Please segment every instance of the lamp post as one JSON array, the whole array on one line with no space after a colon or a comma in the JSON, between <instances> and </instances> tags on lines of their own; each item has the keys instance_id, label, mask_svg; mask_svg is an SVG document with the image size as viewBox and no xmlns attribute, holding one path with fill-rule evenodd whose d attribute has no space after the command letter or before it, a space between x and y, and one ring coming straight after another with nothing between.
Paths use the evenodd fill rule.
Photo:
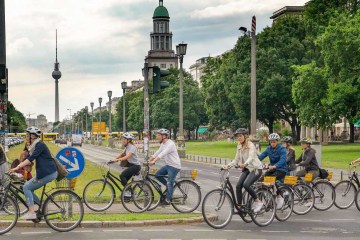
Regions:
<instances>
[{"instance_id":1,"label":"lamp post","mask_svg":"<svg viewBox=\"0 0 360 240\"><path fill-rule=\"evenodd\" d=\"M101 137L100 135L99 145L102 145L102 141L101 128L101 107L102 99L100 96L98 99L100 107L100 116L99 123L99 127L98 131L100 131L100 133ZM98 133L98 137L99 139L99 135Z\"/></svg>"},{"instance_id":2,"label":"lamp post","mask_svg":"<svg viewBox=\"0 0 360 240\"><path fill-rule=\"evenodd\" d=\"M125 94L127 89L129 89L131 88L127 86L127 82L123 81L121 84L121 86L123 90L123 131L125 134L126 130L126 111L125 107L126 109Z\"/></svg>"},{"instance_id":3,"label":"lamp post","mask_svg":"<svg viewBox=\"0 0 360 240\"><path fill-rule=\"evenodd\" d=\"M93 133L93 118L94 114L93 112L94 102L91 102L90 105L92 113L91 122L91 133L90 131L91 135L90 137L91 139L91 144L94 144Z\"/></svg>"},{"instance_id":4,"label":"lamp post","mask_svg":"<svg viewBox=\"0 0 360 240\"><path fill-rule=\"evenodd\" d=\"M67 109L69 112L70 110L70 135L72 131L72 120L71 109Z\"/></svg>"},{"instance_id":5,"label":"lamp post","mask_svg":"<svg viewBox=\"0 0 360 240\"><path fill-rule=\"evenodd\" d=\"M180 66L179 87L179 129L178 146L178 150L180 157L184 158L185 156L185 141L184 137L183 120L183 59L185 54L186 56L187 44L183 43L181 43L176 46L176 53L179 58L180 62Z\"/></svg>"},{"instance_id":6,"label":"lamp post","mask_svg":"<svg viewBox=\"0 0 360 240\"><path fill-rule=\"evenodd\" d=\"M88 124L87 120L88 112L88 106L85 106L84 111L85 109L85 120L86 118L85 123L86 123L85 126L85 135L87 141L88 134L87 136L88 128Z\"/></svg>"},{"instance_id":7,"label":"lamp post","mask_svg":"<svg viewBox=\"0 0 360 240\"><path fill-rule=\"evenodd\" d=\"M112 104L111 99L112 95L112 91L109 90L107 93L108 93L109 101L109 133L111 137L112 129L112 124L111 120L112 122L111 115L111 106Z\"/></svg>"}]
</instances>

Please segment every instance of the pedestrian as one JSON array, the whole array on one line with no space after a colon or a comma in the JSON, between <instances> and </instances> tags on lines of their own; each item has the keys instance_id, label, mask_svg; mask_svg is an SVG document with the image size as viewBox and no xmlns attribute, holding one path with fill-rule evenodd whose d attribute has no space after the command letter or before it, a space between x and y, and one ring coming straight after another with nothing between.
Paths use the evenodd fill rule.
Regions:
<instances>
[{"instance_id":1,"label":"pedestrian","mask_svg":"<svg viewBox=\"0 0 360 240\"><path fill-rule=\"evenodd\" d=\"M30 127L26 130L30 141L29 152L29 156L16 167L9 170L10 173L16 172L18 170L26 166L31 164L35 159L36 163L36 176L29 181L24 184L23 189L26 200L29 210L21 219L30 220L38 219L35 212L35 203L39 204L40 200L34 192L35 190L56 179L58 175L57 169L53 158L46 144L40 141L40 137L42 133L41 130L35 127Z\"/></svg>"},{"instance_id":2,"label":"pedestrian","mask_svg":"<svg viewBox=\"0 0 360 240\"><path fill-rule=\"evenodd\" d=\"M156 172L155 176L157 180L158 180L167 187L167 191L165 200L161 203L164 205L170 205L172 200L173 194L173 186L177 175L181 168L181 161L175 144L170 138L170 131L166 129L161 129L157 131L157 138L160 143L160 147L148 161L151 166L157 161L161 159L165 160L165 165ZM167 181L163 176L167 175L168 177Z\"/></svg>"},{"instance_id":3,"label":"pedestrian","mask_svg":"<svg viewBox=\"0 0 360 240\"><path fill-rule=\"evenodd\" d=\"M262 201L257 197L256 193L252 187L253 183L257 181L260 177L262 173L262 163L258 158L256 148L254 144L250 140L248 134L248 130L244 128L238 128L234 134L234 137L237 137L238 141L236 155L234 160L228 164L224 166L225 169L238 165L242 170L239 180L236 186L236 190L237 202L238 206L242 205L242 189L244 188L251 196L254 200L254 212L256 213L260 211L263 205Z\"/></svg>"}]
</instances>

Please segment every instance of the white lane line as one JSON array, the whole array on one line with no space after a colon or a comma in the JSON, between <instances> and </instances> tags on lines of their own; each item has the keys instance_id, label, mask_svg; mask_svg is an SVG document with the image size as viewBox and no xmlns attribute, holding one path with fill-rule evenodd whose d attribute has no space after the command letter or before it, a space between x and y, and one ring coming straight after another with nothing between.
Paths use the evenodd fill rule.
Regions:
<instances>
[{"instance_id":1,"label":"white lane line","mask_svg":"<svg viewBox=\"0 0 360 240\"><path fill-rule=\"evenodd\" d=\"M306 233L328 233L325 231L301 231L299 232Z\"/></svg>"},{"instance_id":2,"label":"white lane line","mask_svg":"<svg viewBox=\"0 0 360 240\"><path fill-rule=\"evenodd\" d=\"M209 229L184 229L184 231L191 232L212 232L215 230Z\"/></svg>"},{"instance_id":3,"label":"white lane line","mask_svg":"<svg viewBox=\"0 0 360 240\"><path fill-rule=\"evenodd\" d=\"M341 232L344 234L354 234L354 232Z\"/></svg>"},{"instance_id":4,"label":"white lane line","mask_svg":"<svg viewBox=\"0 0 360 240\"><path fill-rule=\"evenodd\" d=\"M291 231L284 231L278 230L280 231L272 230L261 230L261 232L268 233L287 233Z\"/></svg>"},{"instance_id":5,"label":"white lane line","mask_svg":"<svg viewBox=\"0 0 360 240\"><path fill-rule=\"evenodd\" d=\"M211 172L209 173L219 175L219 172Z\"/></svg>"},{"instance_id":6,"label":"white lane line","mask_svg":"<svg viewBox=\"0 0 360 240\"><path fill-rule=\"evenodd\" d=\"M143 231L148 232L166 232L175 231L172 229L143 229Z\"/></svg>"},{"instance_id":7,"label":"white lane line","mask_svg":"<svg viewBox=\"0 0 360 240\"><path fill-rule=\"evenodd\" d=\"M295 221L308 222L323 222L323 220L311 219L291 219L291 221Z\"/></svg>"},{"instance_id":8,"label":"white lane line","mask_svg":"<svg viewBox=\"0 0 360 240\"><path fill-rule=\"evenodd\" d=\"M266 239L235 239L238 240L268 240Z\"/></svg>"},{"instance_id":9,"label":"white lane line","mask_svg":"<svg viewBox=\"0 0 360 240\"><path fill-rule=\"evenodd\" d=\"M330 221L356 221L356 219L330 219Z\"/></svg>"},{"instance_id":10,"label":"white lane line","mask_svg":"<svg viewBox=\"0 0 360 240\"><path fill-rule=\"evenodd\" d=\"M131 232L134 230L128 229L124 230L120 229L104 229L103 232Z\"/></svg>"},{"instance_id":11,"label":"white lane line","mask_svg":"<svg viewBox=\"0 0 360 240\"><path fill-rule=\"evenodd\" d=\"M251 232L251 230L222 230L225 232Z\"/></svg>"},{"instance_id":12,"label":"white lane line","mask_svg":"<svg viewBox=\"0 0 360 240\"><path fill-rule=\"evenodd\" d=\"M24 235L37 234L50 234L52 233L48 231L45 231L41 232L22 232L20 233Z\"/></svg>"},{"instance_id":13,"label":"white lane line","mask_svg":"<svg viewBox=\"0 0 360 240\"><path fill-rule=\"evenodd\" d=\"M71 232L79 233L83 233L94 232L93 230L72 230Z\"/></svg>"}]
</instances>

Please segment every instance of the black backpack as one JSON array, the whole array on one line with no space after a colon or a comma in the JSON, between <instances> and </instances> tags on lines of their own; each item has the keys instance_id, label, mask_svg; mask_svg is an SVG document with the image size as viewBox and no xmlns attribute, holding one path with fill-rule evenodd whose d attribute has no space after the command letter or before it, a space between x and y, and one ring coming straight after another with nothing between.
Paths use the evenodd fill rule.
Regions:
<instances>
[{"instance_id":1,"label":"black backpack","mask_svg":"<svg viewBox=\"0 0 360 240\"><path fill-rule=\"evenodd\" d=\"M326 179L327 178L329 174L327 170L325 169L321 169L320 167L319 172L319 177L322 179Z\"/></svg>"}]
</instances>

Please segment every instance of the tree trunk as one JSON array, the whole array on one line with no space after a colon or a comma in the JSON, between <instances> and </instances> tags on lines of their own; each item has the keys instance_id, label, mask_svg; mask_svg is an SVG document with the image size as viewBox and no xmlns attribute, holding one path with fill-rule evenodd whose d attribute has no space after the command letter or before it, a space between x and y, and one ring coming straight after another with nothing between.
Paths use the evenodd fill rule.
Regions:
<instances>
[{"instance_id":1,"label":"tree trunk","mask_svg":"<svg viewBox=\"0 0 360 240\"><path fill-rule=\"evenodd\" d=\"M298 127L294 124L289 125L291 126L292 136L293 140L293 144L296 144L297 138L297 131L296 127Z\"/></svg>"},{"instance_id":2,"label":"tree trunk","mask_svg":"<svg viewBox=\"0 0 360 240\"><path fill-rule=\"evenodd\" d=\"M195 139L198 140L198 132L199 126L197 126L195 130L196 131L195 134Z\"/></svg>"},{"instance_id":3,"label":"tree trunk","mask_svg":"<svg viewBox=\"0 0 360 240\"><path fill-rule=\"evenodd\" d=\"M297 132L296 139L294 140L299 141L300 141L301 135L301 126L300 125L296 125L296 134Z\"/></svg>"},{"instance_id":4,"label":"tree trunk","mask_svg":"<svg viewBox=\"0 0 360 240\"><path fill-rule=\"evenodd\" d=\"M354 143L354 123L350 123L349 121L350 129L350 138L349 142L352 143Z\"/></svg>"},{"instance_id":5,"label":"tree trunk","mask_svg":"<svg viewBox=\"0 0 360 240\"><path fill-rule=\"evenodd\" d=\"M273 124L274 124L274 120L273 119L269 119L269 125L268 126L269 130L269 134L273 133L274 129Z\"/></svg>"},{"instance_id":6,"label":"tree trunk","mask_svg":"<svg viewBox=\"0 0 360 240\"><path fill-rule=\"evenodd\" d=\"M192 130L188 129L188 140L191 140L191 131Z\"/></svg>"}]
</instances>

